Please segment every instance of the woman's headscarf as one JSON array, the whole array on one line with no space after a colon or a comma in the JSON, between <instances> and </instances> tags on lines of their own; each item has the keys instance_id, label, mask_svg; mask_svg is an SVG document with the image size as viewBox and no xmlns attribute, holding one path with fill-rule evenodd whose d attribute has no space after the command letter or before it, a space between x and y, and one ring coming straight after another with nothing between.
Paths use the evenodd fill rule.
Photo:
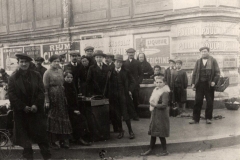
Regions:
<instances>
[{"instance_id":1,"label":"woman's headscarf","mask_svg":"<svg viewBox=\"0 0 240 160\"><path fill-rule=\"evenodd\" d=\"M139 53L137 57L138 62L139 60L139 55L142 54L144 55L144 61L142 62L147 62L146 57L144 53Z\"/></svg>"}]
</instances>

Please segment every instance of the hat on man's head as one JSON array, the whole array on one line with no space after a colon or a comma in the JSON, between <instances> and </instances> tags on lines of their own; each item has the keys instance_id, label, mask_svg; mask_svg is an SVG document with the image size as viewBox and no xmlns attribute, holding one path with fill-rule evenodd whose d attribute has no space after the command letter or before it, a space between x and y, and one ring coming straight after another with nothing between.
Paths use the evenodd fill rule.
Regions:
<instances>
[{"instance_id":1,"label":"hat on man's head","mask_svg":"<svg viewBox=\"0 0 240 160\"><path fill-rule=\"evenodd\" d=\"M114 57L114 55L109 53L110 54L106 54L106 57L108 57L113 59Z\"/></svg>"},{"instance_id":2,"label":"hat on man's head","mask_svg":"<svg viewBox=\"0 0 240 160\"><path fill-rule=\"evenodd\" d=\"M90 50L94 50L94 47L90 46L86 46L88 47L85 47L84 51Z\"/></svg>"},{"instance_id":3,"label":"hat on man's head","mask_svg":"<svg viewBox=\"0 0 240 160\"><path fill-rule=\"evenodd\" d=\"M72 50L68 52L70 55L71 56L78 56L79 55L79 51L75 50Z\"/></svg>"},{"instance_id":4,"label":"hat on man's head","mask_svg":"<svg viewBox=\"0 0 240 160\"><path fill-rule=\"evenodd\" d=\"M41 57L37 57L33 60L43 62L44 60L45 59Z\"/></svg>"},{"instance_id":5,"label":"hat on man's head","mask_svg":"<svg viewBox=\"0 0 240 160\"><path fill-rule=\"evenodd\" d=\"M49 62L52 62L57 59L60 59L60 56L56 54L52 55L49 59Z\"/></svg>"},{"instance_id":6,"label":"hat on man's head","mask_svg":"<svg viewBox=\"0 0 240 160\"><path fill-rule=\"evenodd\" d=\"M24 59L30 62L31 61L33 60L30 56L24 53L16 53L15 56L19 59Z\"/></svg>"},{"instance_id":7,"label":"hat on man's head","mask_svg":"<svg viewBox=\"0 0 240 160\"><path fill-rule=\"evenodd\" d=\"M176 63L178 63L182 65L183 62L180 60L176 60L175 64Z\"/></svg>"},{"instance_id":8,"label":"hat on man's head","mask_svg":"<svg viewBox=\"0 0 240 160\"><path fill-rule=\"evenodd\" d=\"M128 53L135 53L137 51L133 48L130 48L125 51Z\"/></svg>"},{"instance_id":9,"label":"hat on man's head","mask_svg":"<svg viewBox=\"0 0 240 160\"><path fill-rule=\"evenodd\" d=\"M115 55L114 56L114 60L124 61L123 60L123 55L117 54Z\"/></svg>"},{"instance_id":10,"label":"hat on man's head","mask_svg":"<svg viewBox=\"0 0 240 160\"><path fill-rule=\"evenodd\" d=\"M169 60L169 64L171 62L176 63L174 60L170 59Z\"/></svg>"},{"instance_id":11,"label":"hat on man's head","mask_svg":"<svg viewBox=\"0 0 240 160\"><path fill-rule=\"evenodd\" d=\"M96 56L100 56L105 57L106 56L103 52L102 50L97 50L95 51L93 56L95 57Z\"/></svg>"},{"instance_id":12,"label":"hat on man's head","mask_svg":"<svg viewBox=\"0 0 240 160\"><path fill-rule=\"evenodd\" d=\"M210 50L209 47L201 47L199 50L200 52L205 49L207 49L209 53Z\"/></svg>"}]
</instances>

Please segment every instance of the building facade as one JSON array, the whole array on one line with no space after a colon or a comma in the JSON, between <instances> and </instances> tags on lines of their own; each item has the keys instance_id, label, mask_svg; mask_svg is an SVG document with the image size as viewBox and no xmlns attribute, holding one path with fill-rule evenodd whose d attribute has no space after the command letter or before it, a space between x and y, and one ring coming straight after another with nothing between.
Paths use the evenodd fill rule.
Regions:
<instances>
[{"instance_id":1,"label":"building facade","mask_svg":"<svg viewBox=\"0 0 240 160\"><path fill-rule=\"evenodd\" d=\"M48 65L48 58L52 55L72 49L79 50L80 54L84 54L83 50L86 46L90 45L107 53L122 54L126 57L125 50L130 47L134 47L137 51L137 53L144 52L152 66L157 64L166 67L170 58L183 60L183 68L187 70L190 85L191 73L197 58L199 58L199 53L198 49L203 46L207 46L211 49L211 54L217 59L223 75L230 77L230 84L234 85L238 84L239 48L240 0L132 0L20 0L0 0L0 50L1 58L0 65L8 71L13 71L16 67L16 61L13 55L17 52L24 52L32 56L42 56L45 60L44 64Z\"/></svg>"}]
</instances>

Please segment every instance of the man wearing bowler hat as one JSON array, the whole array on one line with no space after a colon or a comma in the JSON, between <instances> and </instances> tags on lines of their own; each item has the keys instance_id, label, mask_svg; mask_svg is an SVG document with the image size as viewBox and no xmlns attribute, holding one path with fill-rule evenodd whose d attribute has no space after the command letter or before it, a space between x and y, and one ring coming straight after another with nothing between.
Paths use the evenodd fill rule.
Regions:
<instances>
[{"instance_id":1,"label":"man wearing bowler hat","mask_svg":"<svg viewBox=\"0 0 240 160\"><path fill-rule=\"evenodd\" d=\"M165 70L164 77L166 81L168 86L169 86L170 90L169 99L169 105L172 106L175 102L174 93L173 95L174 91L174 81L177 73L176 70L176 62L174 60L170 59L169 62L169 67Z\"/></svg>"},{"instance_id":2,"label":"man wearing bowler hat","mask_svg":"<svg viewBox=\"0 0 240 160\"><path fill-rule=\"evenodd\" d=\"M43 81L40 73L36 72L29 68L32 58L26 54L22 53L17 53L16 55L18 63L19 68L10 76L8 86L9 100L13 109L14 115L14 144L18 145L24 148L23 152L22 154L24 158L29 159L33 159L33 154L32 143L34 142L38 143L43 159L50 159L51 157L49 146L46 123L47 125L46 118L44 112L44 90Z\"/></svg>"},{"instance_id":3,"label":"man wearing bowler hat","mask_svg":"<svg viewBox=\"0 0 240 160\"><path fill-rule=\"evenodd\" d=\"M211 56L209 54L210 49L207 47L203 47L199 49L199 50L201 54L201 58L197 60L197 61L194 68L192 76L192 87L195 92L196 90L195 99L195 103L193 109L193 120L188 123L192 124L196 124L199 123L200 119L201 110L203 103L204 96L205 96L207 103L205 111L206 124L211 124L212 122L213 105L214 99L214 87L216 83L217 83L220 76L220 70L217 61Z\"/></svg>"},{"instance_id":4,"label":"man wearing bowler hat","mask_svg":"<svg viewBox=\"0 0 240 160\"><path fill-rule=\"evenodd\" d=\"M36 65L35 71L39 72L42 77L43 77L44 74L47 69L46 68L42 66L43 61L44 63L44 58L40 57L36 57L35 60L35 67Z\"/></svg>"},{"instance_id":5,"label":"man wearing bowler hat","mask_svg":"<svg viewBox=\"0 0 240 160\"><path fill-rule=\"evenodd\" d=\"M143 77L143 73L141 67L140 62L135 59L134 58L136 50L132 48L130 48L126 50L127 54L128 54L128 58L123 65L126 69L128 69L133 76L135 80L136 84L136 85L132 93L132 95L134 106L137 113L138 111L139 100L139 96L140 84L142 83ZM134 117L133 120L139 120L139 118L138 117Z\"/></svg>"},{"instance_id":6,"label":"man wearing bowler hat","mask_svg":"<svg viewBox=\"0 0 240 160\"><path fill-rule=\"evenodd\" d=\"M94 57L94 47L90 46L87 46L84 50L86 55L89 59L89 66L91 66L97 63L96 62L96 61Z\"/></svg>"},{"instance_id":7,"label":"man wearing bowler hat","mask_svg":"<svg viewBox=\"0 0 240 160\"><path fill-rule=\"evenodd\" d=\"M135 111L133 105L131 106L127 104L132 103L130 98L128 98L130 93L131 95L135 88L135 81L133 77L130 72L122 67L123 61L123 55L118 54L114 56L114 61L115 67L111 69L111 74L108 75L109 77L108 95L110 104L110 118L112 122L114 130L119 132L119 135L116 137L119 139L123 138L124 134L124 131L122 125L122 117L125 122L126 122L128 129L129 135L130 135L129 139L133 139L135 136L132 129L130 120L133 116L132 111Z\"/></svg>"},{"instance_id":8,"label":"man wearing bowler hat","mask_svg":"<svg viewBox=\"0 0 240 160\"><path fill-rule=\"evenodd\" d=\"M103 59L105 56L105 55L102 50L96 50L94 54L95 59L97 63L91 66L90 67L88 72L87 81L87 85L88 91L87 95L89 96L96 95L103 95L105 94L104 91L106 87L107 74L109 70L108 66L107 65L103 63Z\"/></svg>"},{"instance_id":9,"label":"man wearing bowler hat","mask_svg":"<svg viewBox=\"0 0 240 160\"><path fill-rule=\"evenodd\" d=\"M68 52L70 55L70 57L71 61L67 64L64 66L64 72L66 71L70 71L72 73L73 77L73 81L77 90L77 93L79 93L79 84L78 86L79 82L78 84L79 80L79 76L80 64L77 63L77 57L79 53L77 50L72 50Z\"/></svg>"}]
</instances>

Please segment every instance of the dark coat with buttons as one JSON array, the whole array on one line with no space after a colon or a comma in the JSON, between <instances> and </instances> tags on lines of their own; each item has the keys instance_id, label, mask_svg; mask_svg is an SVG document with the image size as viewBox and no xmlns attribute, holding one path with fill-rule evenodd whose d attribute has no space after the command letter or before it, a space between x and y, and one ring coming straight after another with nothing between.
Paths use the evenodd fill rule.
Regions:
<instances>
[{"instance_id":1,"label":"dark coat with buttons","mask_svg":"<svg viewBox=\"0 0 240 160\"><path fill-rule=\"evenodd\" d=\"M130 60L128 59L123 63L123 67L130 71L130 72L134 78L134 79L136 83L136 88L140 88L140 84L142 83L143 77L143 73L141 67L140 62L134 59L130 62Z\"/></svg>"},{"instance_id":2,"label":"dark coat with buttons","mask_svg":"<svg viewBox=\"0 0 240 160\"><path fill-rule=\"evenodd\" d=\"M96 64L90 66L88 73L87 80L87 87L88 91L87 95L89 96L96 95L103 95L104 93L105 88L107 80L107 76L109 69L109 67L105 64L103 62L102 69Z\"/></svg>"},{"instance_id":3,"label":"dark coat with buttons","mask_svg":"<svg viewBox=\"0 0 240 160\"><path fill-rule=\"evenodd\" d=\"M133 117L137 115L136 114L134 107L132 103L133 103L129 95L129 91L132 92L135 88L136 83L133 77L129 71L123 68L120 69L122 70L118 73L116 72L114 68L111 70L111 74L107 75L109 76L108 94L110 105L110 110L114 110L117 115L123 117L123 120L128 120ZM122 83L122 87L120 87L117 80L117 76L121 76L120 77Z\"/></svg>"},{"instance_id":4,"label":"dark coat with buttons","mask_svg":"<svg viewBox=\"0 0 240 160\"><path fill-rule=\"evenodd\" d=\"M42 79L41 75L37 72L29 69L30 82L28 88L31 88L31 93L27 93L26 88L24 84L23 78L19 69L10 76L8 86L8 90L10 103L13 109L14 115L14 144L19 145L23 147L29 147L33 141L37 143L48 143L47 130L46 132L47 127L46 126L47 122L46 121L46 117L44 113L44 88ZM35 113L29 112L31 113L25 113L23 109L27 106L31 107L33 105L37 105L37 112ZM30 100L29 98L30 95Z\"/></svg>"}]
</instances>

